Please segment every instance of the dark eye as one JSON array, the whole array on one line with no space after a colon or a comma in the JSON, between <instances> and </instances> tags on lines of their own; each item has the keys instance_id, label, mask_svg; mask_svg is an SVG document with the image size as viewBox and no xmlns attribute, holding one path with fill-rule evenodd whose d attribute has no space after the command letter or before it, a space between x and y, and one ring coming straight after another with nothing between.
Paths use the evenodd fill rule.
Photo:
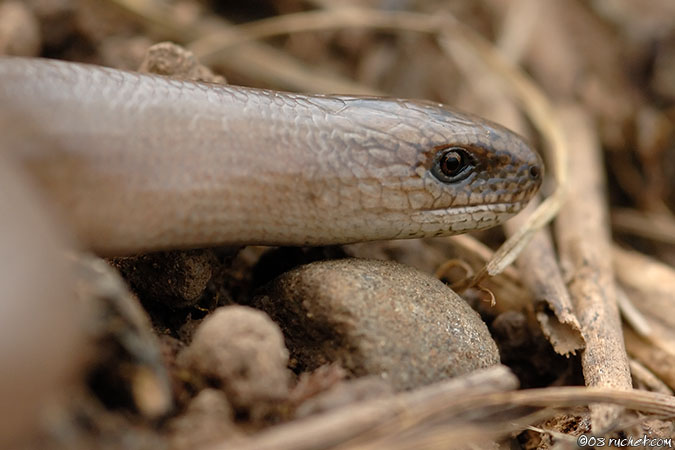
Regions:
<instances>
[{"instance_id":1,"label":"dark eye","mask_svg":"<svg viewBox=\"0 0 675 450\"><path fill-rule=\"evenodd\" d=\"M474 167L473 160L465 149L457 147L450 147L438 153L431 168L432 174L442 182L451 183L463 180L470 175Z\"/></svg>"}]
</instances>

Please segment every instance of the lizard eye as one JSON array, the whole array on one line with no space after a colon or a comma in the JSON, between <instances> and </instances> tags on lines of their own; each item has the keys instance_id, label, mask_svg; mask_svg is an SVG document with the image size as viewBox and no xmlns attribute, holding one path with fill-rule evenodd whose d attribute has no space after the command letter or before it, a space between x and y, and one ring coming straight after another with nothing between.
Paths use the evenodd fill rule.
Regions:
<instances>
[{"instance_id":1,"label":"lizard eye","mask_svg":"<svg viewBox=\"0 0 675 450\"><path fill-rule=\"evenodd\" d=\"M465 179L472 173L475 166L472 158L465 149L458 147L449 147L439 152L436 156L431 169L432 174L439 180L446 183L454 183Z\"/></svg>"}]
</instances>

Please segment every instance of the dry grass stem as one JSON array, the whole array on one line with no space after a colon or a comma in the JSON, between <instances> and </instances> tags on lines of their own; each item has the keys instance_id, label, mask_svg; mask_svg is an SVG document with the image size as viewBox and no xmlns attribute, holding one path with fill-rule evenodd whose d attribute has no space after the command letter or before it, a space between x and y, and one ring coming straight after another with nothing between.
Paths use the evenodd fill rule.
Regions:
<instances>
[{"instance_id":1,"label":"dry grass stem","mask_svg":"<svg viewBox=\"0 0 675 450\"><path fill-rule=\"evenodd\" d=\"M637 311L629 315L633 329L626 329L626 346L630 354L653 372L671 388L675 390L675 305L673 301L675 289L675 270L668 266L645 255L613 246L612 251L613 266L619 286L626 296L626 301ZM636 316L646 323L640 322L637 326L634 324Z\"/></svg>"},{"instance_id":2,"label":"dry grass stem","mask_svg":"<svg viewBox=\"0 0 675 450\"><path fill-rule=\"evenodd\" d=\"M642 337L629 328L624 329L626 349L629 355L649 369L664 383L671 389L675 389L675 356L672 345L664 346Z\"/></svg>"},{"instance_id":3,"label":"dry grass stem","mask_svg":"<svg viewBox=\"0 0 675 450\"><path fill-rule=\"evenodd\" d=\"M273 449L277 450L290 449L312 449L327 448L338 445L363 434L367 434L380 427L386 427L392 424L412 426L426 421L435 406L452 403L466 396L477 395L515 389L518 384L514 375L504 365L495 367L422 388L412 392L399 394L382 399L376 399L285 424L261 433L247 443L238 444L238 449ZM212 450L228 448L229 443L213 446Z\"/></svg>"},{"instance_id":4,"label":"dry grass stem","mask_svg":"<svg viewBox=\"0 0 675 450\"><path fill-rule=\"evenodd\" d=\"M666 395L673 396L673 390L670 388L650 370L637 360L630 359L629 363L633 379L637 385L641 385L644 389Z\"/></svg>"},{"instance_id":5,"label":"dry grass stem","mask_svg":"<svg viewBox=\"0 0 675 450\"><path fill-rule=\"evenodd\" d=\"M646 238L659 242L670 244L675 244L675 218L672 214L662 213L644 213L636 210L628 209L616 209L612 211L611 218L613 228L618 232L627 233Z\"/></svg>"},{"instance_id":6,"label":"dry grass stem","mask_svg":"<svg viewBox=\"0 0 675 450\"><path fill-rule=\"evenodd\" d=\"M632 302L625 292L620 286L616 286L616 295L617 303L621 312L622 316L628 324L630 324L635 331L643 337L647 337L652 335L652 328L648 320Z\"/></svg>"}]
</instances>

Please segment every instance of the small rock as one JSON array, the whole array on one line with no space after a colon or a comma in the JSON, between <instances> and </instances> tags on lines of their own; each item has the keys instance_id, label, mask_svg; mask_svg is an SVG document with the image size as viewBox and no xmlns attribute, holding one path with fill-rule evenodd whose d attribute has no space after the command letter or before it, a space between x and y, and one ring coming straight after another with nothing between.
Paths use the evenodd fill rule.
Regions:
<instances>
[{"instance_id":1,"label":"small rock","mask_svg":"<svg viewBox=\"0 0 675 450\"><path fill-rule=\"evenodd\" d=\"M208 388L201 391L191 401L184 414L172 420L168 426L171 438L171 448L176 450L197 448L223 441L229 438L235 439L241 435L234 423L234 413L224 393L218 390Z\"/></svg>"},{"instance_id":2,"label":"small rock","mask_svg":"<svg viewBox=\"0 0 675 450\"><path fill-rule=\"evenodd\" d=\"M311 370L330 362L337 362L357 376L376 375L383 377L397 390L409 389L500 363L498 350L485 325L477 314L456 294L437 279L409 267L386 261L343 259L313 263L298 268L276 278L254 301L254 305L267 312L284 330L287 344L300 369Z\"/></svg>"},{"instance_id":3,"label":"small rock","mask_svg":"<svg viewBox=\"0 0 675 450\"><path fill-rule=\"evenodd\" d=\"M271 404L287 398L289 389L288 352L285 347L283 336L277 325L263 312L245 306L230 306L220 308L206 318L195 332L193 343L179 355L179 364L187 367L208 382L223 390L234 407L247 410L255 417L261 417Z\"/></svg>"}]
</instances>

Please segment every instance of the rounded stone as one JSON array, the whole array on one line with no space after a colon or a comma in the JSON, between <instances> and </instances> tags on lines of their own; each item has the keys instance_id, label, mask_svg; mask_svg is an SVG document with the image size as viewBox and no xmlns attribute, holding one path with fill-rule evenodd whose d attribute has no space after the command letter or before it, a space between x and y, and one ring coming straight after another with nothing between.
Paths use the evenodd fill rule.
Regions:
<instances>
[{"instance_id":1,"label":"rounded stone","mask_svg":"<svg viewBox=\"0 0 675 450\"><path fill-rule=\"evenodd\" d=\"M499 363L498 350L485 324L463 299L440 281L427 274L393 262L356 259L344 259L312 263L283 274L264 288L254 301L255 306L267 312L283 329L289 349L298 370L311 370L330 362L337 362L357 376L378 375L388 380L396 390L408 389L467 373Z\"/></svg>"}]
</instances>

